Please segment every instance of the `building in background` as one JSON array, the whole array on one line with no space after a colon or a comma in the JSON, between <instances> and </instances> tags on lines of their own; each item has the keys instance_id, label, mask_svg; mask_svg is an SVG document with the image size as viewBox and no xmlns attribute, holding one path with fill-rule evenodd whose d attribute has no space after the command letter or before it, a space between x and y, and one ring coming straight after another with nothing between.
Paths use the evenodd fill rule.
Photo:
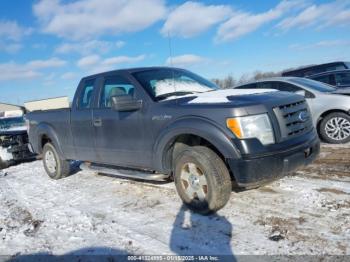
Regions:
<instances>
[{"instance_id":1,"label":"building in background","mask_svg":"<svg viewBox=\"0 0 350 262\"><path fill-rule=\"evenodd\" d=\"M52 98L39 100L26 102L24 103L24 107L25 107L27 111L32 112L32 111L45 110L60 109L65 108L69 108L70 106L69 98L67 97L58 97L56 98Z\"/></svg>"},{"instance_id":2,"label":"building in background","mask_svg":"<svg viewBox=\"0 0 350 262\"><path fill-rule=\"evenodd\" d=\"M22 106L15 105L3 103L0 103L0 117L11 117L11 114L15 114L13 115L18 116L19 112L22 112L22 115L25 110Z\"/></svg>"}]
</instances>

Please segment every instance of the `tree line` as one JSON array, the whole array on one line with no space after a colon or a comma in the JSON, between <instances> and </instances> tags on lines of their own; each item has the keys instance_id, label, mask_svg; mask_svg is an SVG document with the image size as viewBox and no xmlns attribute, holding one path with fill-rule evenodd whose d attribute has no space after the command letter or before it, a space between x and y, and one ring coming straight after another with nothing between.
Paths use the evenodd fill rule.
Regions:
<instances>
[{"instance_id":1,"label":"tree line","mask_svg":"<svg viewBox=\"0 0 350 262\"><path fill-rule=\"evenodd\" d=\"M251 74L243 74L240 78L236 78L232 75L229 75L223 78L217 78L211 79L214 83L223 89L225 89L233 87L237 85L266 78L272 77L276 77L281 76L282 71L280 72L265 72L257 71Z\"/></svg>"},{"instance_id":2,"label":"tree line","mask_svg":"<svg viewBox=\"0 0 350 262\"><path fill-rule=\"evenodd\" d=\"M299 69L310 66L315 65L313 64L308 64L310 65L305 65L297 67L288 68L284 70L276 72L270 71L267 72L257 71L251 74L244 74L239 78L234 78L233 75L229 75L223 78L215 78L211 80L220 87L224 89L230 88L241 84L271 77L277 77L282 75L282 72L286 71Z\"/></svg>"}]
</instances>

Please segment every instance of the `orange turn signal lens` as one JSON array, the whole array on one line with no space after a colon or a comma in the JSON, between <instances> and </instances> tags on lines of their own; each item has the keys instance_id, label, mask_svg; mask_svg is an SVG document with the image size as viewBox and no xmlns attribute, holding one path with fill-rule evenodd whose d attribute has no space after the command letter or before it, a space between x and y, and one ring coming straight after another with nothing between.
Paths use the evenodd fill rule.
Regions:
<instances>
[{"instance_id":1,"label":"orange turn signal lens","mask_svg":"<svg viewBox=\"0 0 350 262\"><path fill-rule=\"evenodd\" d=\"M237 119L233 118L229 118L226 120L226 124L229 129L239 138L241 139L242 137L242 133L239 121Z\"/></svg>"}]
</instances>

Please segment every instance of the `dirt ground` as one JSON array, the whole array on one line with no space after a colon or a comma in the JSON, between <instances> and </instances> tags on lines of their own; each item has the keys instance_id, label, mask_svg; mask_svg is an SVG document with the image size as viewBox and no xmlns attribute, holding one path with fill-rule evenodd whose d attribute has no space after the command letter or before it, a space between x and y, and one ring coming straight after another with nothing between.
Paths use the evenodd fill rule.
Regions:
<instances>
[{"instance_id":1,"label":"dirt ground","mask_svg":"<svg viewBox=\"0 0 350 262\"><path fill-rule=\"evenodd\" d=\"M146 183L81 171L69 177L58 181L50 180L43 169L41 161L22 164L0 171L0 255L51 254L135 254L140 255L179 254L248 255L246 254L265 255L285 254L290 255L350 255L350 144L339 146L323 145L320 158L312 165L289 176L257 189L239 192L233 192L229 203L216 214L206 217L195 214L183 207L172 183Z\"/></svg>"}]
</instances>

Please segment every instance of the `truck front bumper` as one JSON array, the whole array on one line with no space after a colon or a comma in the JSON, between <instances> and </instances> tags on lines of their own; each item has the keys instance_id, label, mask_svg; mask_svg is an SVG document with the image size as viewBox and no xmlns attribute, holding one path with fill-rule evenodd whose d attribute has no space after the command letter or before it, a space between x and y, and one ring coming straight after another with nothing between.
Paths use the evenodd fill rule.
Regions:
<instances>
[{"instance_id":1,"label":"truck front bumper","mask_svg":"<svg viewBox=\"0 0 350 262\"><path fill-rule=\"evenodd\" d=\"M227 159L229 165L238 186L246 188L254 188L287 175L300 167L302 167L311 163L316 159L320 151L320 142L317 136L314 139L292 149L276 152L266 155L256 155L258 156L250 155L244 156L240 159Z\"/></svg>"}]
</instances>

